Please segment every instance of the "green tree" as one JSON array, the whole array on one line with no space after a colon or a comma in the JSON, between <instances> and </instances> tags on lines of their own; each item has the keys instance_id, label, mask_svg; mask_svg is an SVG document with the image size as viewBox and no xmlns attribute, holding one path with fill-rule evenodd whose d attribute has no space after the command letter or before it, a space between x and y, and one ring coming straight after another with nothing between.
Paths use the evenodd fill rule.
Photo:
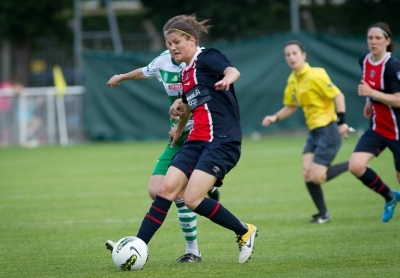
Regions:
<instances>
[{"instance_id":1,"label":"green tree","mask_svg":"<svg viewBox=\"0 0 400 278\"><path fill-rule=\"evenodd\" d=\"M290 30L290 13L288 0L254 0L250 1L236 0L204 0L200 2L171 0L142 0L143 5L147 8L147 15L155 24L160 31L166 21L173 16L180 14L191 14L195 13L199 19L210 19L210 23L214 26L210 35L210 40L230 40L239 38L250 35L265 34L267 30L275 30L275 32Z\"/></svg>"},{"instance_id":2,"label":"green tree","mask_svg":"<svg viewBox=\"0 0 400 278\"><path fill-rule=\"evenodd\" d=\"M209 18L214 26L210 35L210 40L218 40L223 39L228 40L271 33L290 31L290 0L216 0L204 0L200 2L175 0L141 0L147 11L147 15L156 25L159 31L169 18L179 14L196 14L201 19ZM398 22L398 11L400 11L400 1L396 0L348 0L339 5L330 0L326 0L324 6L313 0L310 5L300 5L300 15L310 15L315 27L316 32L344 34L365 34L367 27L378 21L384 21L388 23L394 33L400 33L400 26ZM301 31L310 31L304 18L300 16Z\"/></svg>"},{"instance_id":3,"label":"green tree","mask_svg":"<svg viewBox=\"0 0 400 278\"><path fill-rule=\"evenodd\" d=\"M14 70L19 77L23 84L28 85L29 79L29 59L32 48L33 41L37 38L47 36L58 37L62 39L67 39L71 40L71 29L67 27L68 13L70 18L73 1L69 0L42 0L38 1L26 0L0 0L0 41L10 42L13 55L13 60L15 65Z\"/></svg>"}]
</instances>

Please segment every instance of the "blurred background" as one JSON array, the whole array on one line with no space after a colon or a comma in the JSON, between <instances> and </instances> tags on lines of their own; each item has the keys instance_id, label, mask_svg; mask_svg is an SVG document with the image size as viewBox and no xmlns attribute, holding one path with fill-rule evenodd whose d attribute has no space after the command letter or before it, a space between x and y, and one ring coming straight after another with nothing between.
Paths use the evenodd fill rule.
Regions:
<instances>
[{"instance_id":1,"label":"blurred background","mask_svg":"<svg viewBox=\"0 0 400 278\"><path fill-rule=\"evenodd\" d=\"M165 48L162 27L169 18L179 14L196 14L199 19L209 19L213 27L210 34L201 38L201 46L216 47L225 53L242 75L235 86L241 108L244 134L257 138L267 133L286 132L301 132L305 129L302 111L298 112L287 120L267 129L261 127L261 121L264 116L281 108L284 88L290 71L285 62L283 54L283 44L290 39L300 39L306 47L308 60L312 66L324 67L335 84L342 90L346 97L349 124L361 132L369 123L362 116L362 108L365 100L357 97L356 88L361 76L358 58L367 51L366 30L372 24L379 21L387 22L394 33L394 41L400 41L400 27L398 20L400 1L392 0L215 0L191 1L163 0L43 0L1 0L0 5L0 117L1 147L16 145L28 147L58 144L67 145L96 140L150 140L168 137L168 105L163 87L157 80L126 82L114 89L109 89L106 84L111 75L127 72L147 65ZM399 49L393 53L399 58Z\"/></svg>"}]
</instances>

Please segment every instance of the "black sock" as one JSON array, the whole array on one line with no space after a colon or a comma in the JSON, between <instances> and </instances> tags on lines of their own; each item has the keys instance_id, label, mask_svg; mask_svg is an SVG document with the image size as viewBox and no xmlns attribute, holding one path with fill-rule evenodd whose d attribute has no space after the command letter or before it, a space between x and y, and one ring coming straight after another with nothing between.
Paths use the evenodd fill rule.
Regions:
<instances>
[{"instance_id":1,"label":"black sock","mask_svg":"<svg viewBox=\"0 0 400 278\"><path fill-rule=\"evenodd\" d=\"M229 211L225 208L218 202L212 199L208 198L204 198L204 199L193 211L199 214L208 218L215 223L230 230L234 231L236 235L241 235L245 234L248 230L247 226L236 217Z\"/></svg>"},{"instance_id":2,"label":"black sock","mask_svg":"<svg viewBox=\"0 0 400 278\"><path fill-rule=\"evenodd\" d=\"M149 242L156 232L161 226L167 215L169 209L172 203L172 202L160 196L156 195L156 197L151 206L148 212L144 218L137 234L137 237L143 240L147 245Z\"/></svg>"},{"instance_id":3,"label":"black sock","mask_svg":"<svg viewBox=\"0 0 400 278\"><path fill-rule=\"evenodd\" d=\"M313 182L306 182L306 185L310 195L314 203L318 210L321 215L325 215L327 213L327 209L325 203L323 193L321 186L322 185L311 183Z\"/></svg>"},{"instance_id":4,"label":"black sock","mask_svg":"<svg viewBox=\"0 0 400 278\"><path fill-rule=\"evenodd\" d=\"M362 183L379 194L388 202L392 200L394 196L391 190L380 178L371 168L367 167L365 172L362 176L357 178L362 182Z\"/></svg>"},{"instance_id":5,"label":"black sock","mask_svg":"<svg viewBox=\"0 0 400 278\"><path fill-rule=\"evenodd\" d=\"M328 181L334 178L339 175L348 170L349 162L350 161L346 161L329 167L326 174L326 181Z\"/></svg>"}]
</instances>

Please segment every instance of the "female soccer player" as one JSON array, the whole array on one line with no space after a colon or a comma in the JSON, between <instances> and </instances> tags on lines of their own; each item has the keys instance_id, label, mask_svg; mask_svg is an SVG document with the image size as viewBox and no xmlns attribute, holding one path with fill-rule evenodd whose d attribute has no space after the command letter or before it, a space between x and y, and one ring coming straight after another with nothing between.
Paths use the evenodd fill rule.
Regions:
<instances>
[{"instance_id":1,"label":"female soccer player","mask_svg":"<svg viewBox=\"0 0 400 278\"><path fill-rule=\"evenodd\" d=\"M365 185L379 194L385 199L384 212L382 216L382 221L387 222L392 218L397 203L400 199L400 192L395 190L391 190L388 185L384 183L375 171L368 166L369 161L378 156L388 147L393 154L397 178L400 183L400 143L399 139L400 119L400 62L390 54L396 48L392 42L392 33L388 25L382 22L379 22L369 27L367 31L367 42L369 49L369 53L364 54L359 61L362 71L362 77L361 82L358 86L358 94L366 98L364 110L364 116L370 119L370 127L360 138L351 157L349 168L350 172L360 180Z\"/></svg>"},{"instance_id":2,"label":"female soccer player","mask_svg":"<svg viewBox=\"0 0 400 278\"><path fill-rule=\"evenodd\" d=\"M238 162L241 152L241 145L242 137L238 105L233 84L241 75L238 71L222 53L215 49L199 49L197 45L201 32L208 32L207 20L198 22L195 16L189 16L184 20L171 23L167 21L166 41L169 49L177 62L185 62L186 65L181 74L181 80L183 88L182 102L175 102L170 111L180 110L180 119L177 129L170 132L172 139L172 146L177 141L188 119L192 115L194 123L189 136L172 161L158 193L143 221L137 235L144 242L148 243L164 221L172 202L184 188L184 202L191 210L232 231L237 235L237 242L239 246L239 263L246 263L252 255L257 229L254 225L246 224L241 221L217 201L203 197L219 178L223 178Z\"/></svg>"},{"instance_id":3,"label":"female soccer player","mask_svg":"<svg viewBox=\"0 0 400 278\"><path fill-rule=\"evenodd\" d=\"M152 78L156 78L163 83L164 88L168 96L170 106L178 98L182 95L182 85L180 81L180 73L186 64L182 62L175 62L168 49L153 60L150 64L145 67L136 69L128 73L115 75L110 78L106 85L112 88L118 86L121 82L129 80L143 80ZM179 262L201 262L201 256L197 242L197 225L196 214L186 207L183 201L182 196L178 196L175 202L178 210L178 217L186 242L186 253L176 260ZM148 189L150 197L154 200L167 171L170 162L173 157L187 138L190 130L193 124L193 120L189 120L184 128L182 134L173 147L169 142L160 156L153 170ZM214 187L208 192L208 196L218 201L219 199L219 192L217 187ZM114 241L109 240L105 243L109 251L113 249ZM182 20L183 16L178 16L171 19L171 23L177 20ZM170 124L172 129L177 124L176 120L171 119ZM222 182L220 179L215 186L220 186Z\"/></svg>"},{"instance_id":4,"label":"female soccer player","mask_svg":"<svg viewBox=\"0 0 400 278\"><path fill-rule=\"evenodd\" d=\"M288 78L287 85L284 91L284 107L273 115L269 115L264 118L262 122L262 126L268 126L274 123L287 118L295 112L298 106L302 107L309 130L308 137L303 152L303 174L307 188L315 205L318 209L318 213L312 216L310 223L325 223L330 221L331 217L326 206L321 185L325 182L330 180L347 170L348 170L348 161L331 166L331 164L340 148L342 143L342 137L348 138L348 126L345 121L345 101L344 96L336 86L331 81L326 71L322 68L311 67L306 61L306 52L301 42L292 39L285 44L284 51L286 62L293 71Z\"/></svg>"}]
</instances>

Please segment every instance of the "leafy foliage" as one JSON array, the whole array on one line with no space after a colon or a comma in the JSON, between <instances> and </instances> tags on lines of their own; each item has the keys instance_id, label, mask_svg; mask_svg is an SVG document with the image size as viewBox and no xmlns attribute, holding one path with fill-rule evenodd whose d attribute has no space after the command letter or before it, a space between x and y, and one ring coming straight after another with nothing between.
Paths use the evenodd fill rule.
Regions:
<instances>
[{"instance_id":1,"label":"leafy foliage","mask_svg":"<svg viewBox=\"0 0 400 278\"><path fill-rule=\"evenodd\" d=\"M232 0L205 0L200 2L172 0L141 0L148 10L148 17L152 19L160 31L165 22L170 18L178 14L195 14L201 19L209 18L214 26L210 35L212 40L225 39L229 40L237 38L290 30L290 0L284 0L275 1L269 0L254 0L250 1ZM394 33L400 32L400 25L398 25L397 13L392 12L400 10L400 1L393 0L389 1L347 0L343 5L335 5L328 1L323 5L316 4L314 0L311 5L300 5L300 12L307 11L311 13L317 32L324 32L346 34L364 34L367 27L378 21L385 21L390 25ZM300 19L301 31L307 31L303 20Z\"/></svg>"},{"instance_id":2,"label":"leafy foliage","mask_svg":"<svg viewBox=\"0 0 400 278\"><path fill-rule=\"evenodd\" d=\"M0 0L0 38L8 38L12 44L16 46L20 46L28 40L30 40L40 36L54 36L65 37L65 35L69 33L66 22L68 19L63 13L67 8L71 9L73 1L65 0L42 0L38 1L26 0Z\"/></svg>"}]
</instances>

